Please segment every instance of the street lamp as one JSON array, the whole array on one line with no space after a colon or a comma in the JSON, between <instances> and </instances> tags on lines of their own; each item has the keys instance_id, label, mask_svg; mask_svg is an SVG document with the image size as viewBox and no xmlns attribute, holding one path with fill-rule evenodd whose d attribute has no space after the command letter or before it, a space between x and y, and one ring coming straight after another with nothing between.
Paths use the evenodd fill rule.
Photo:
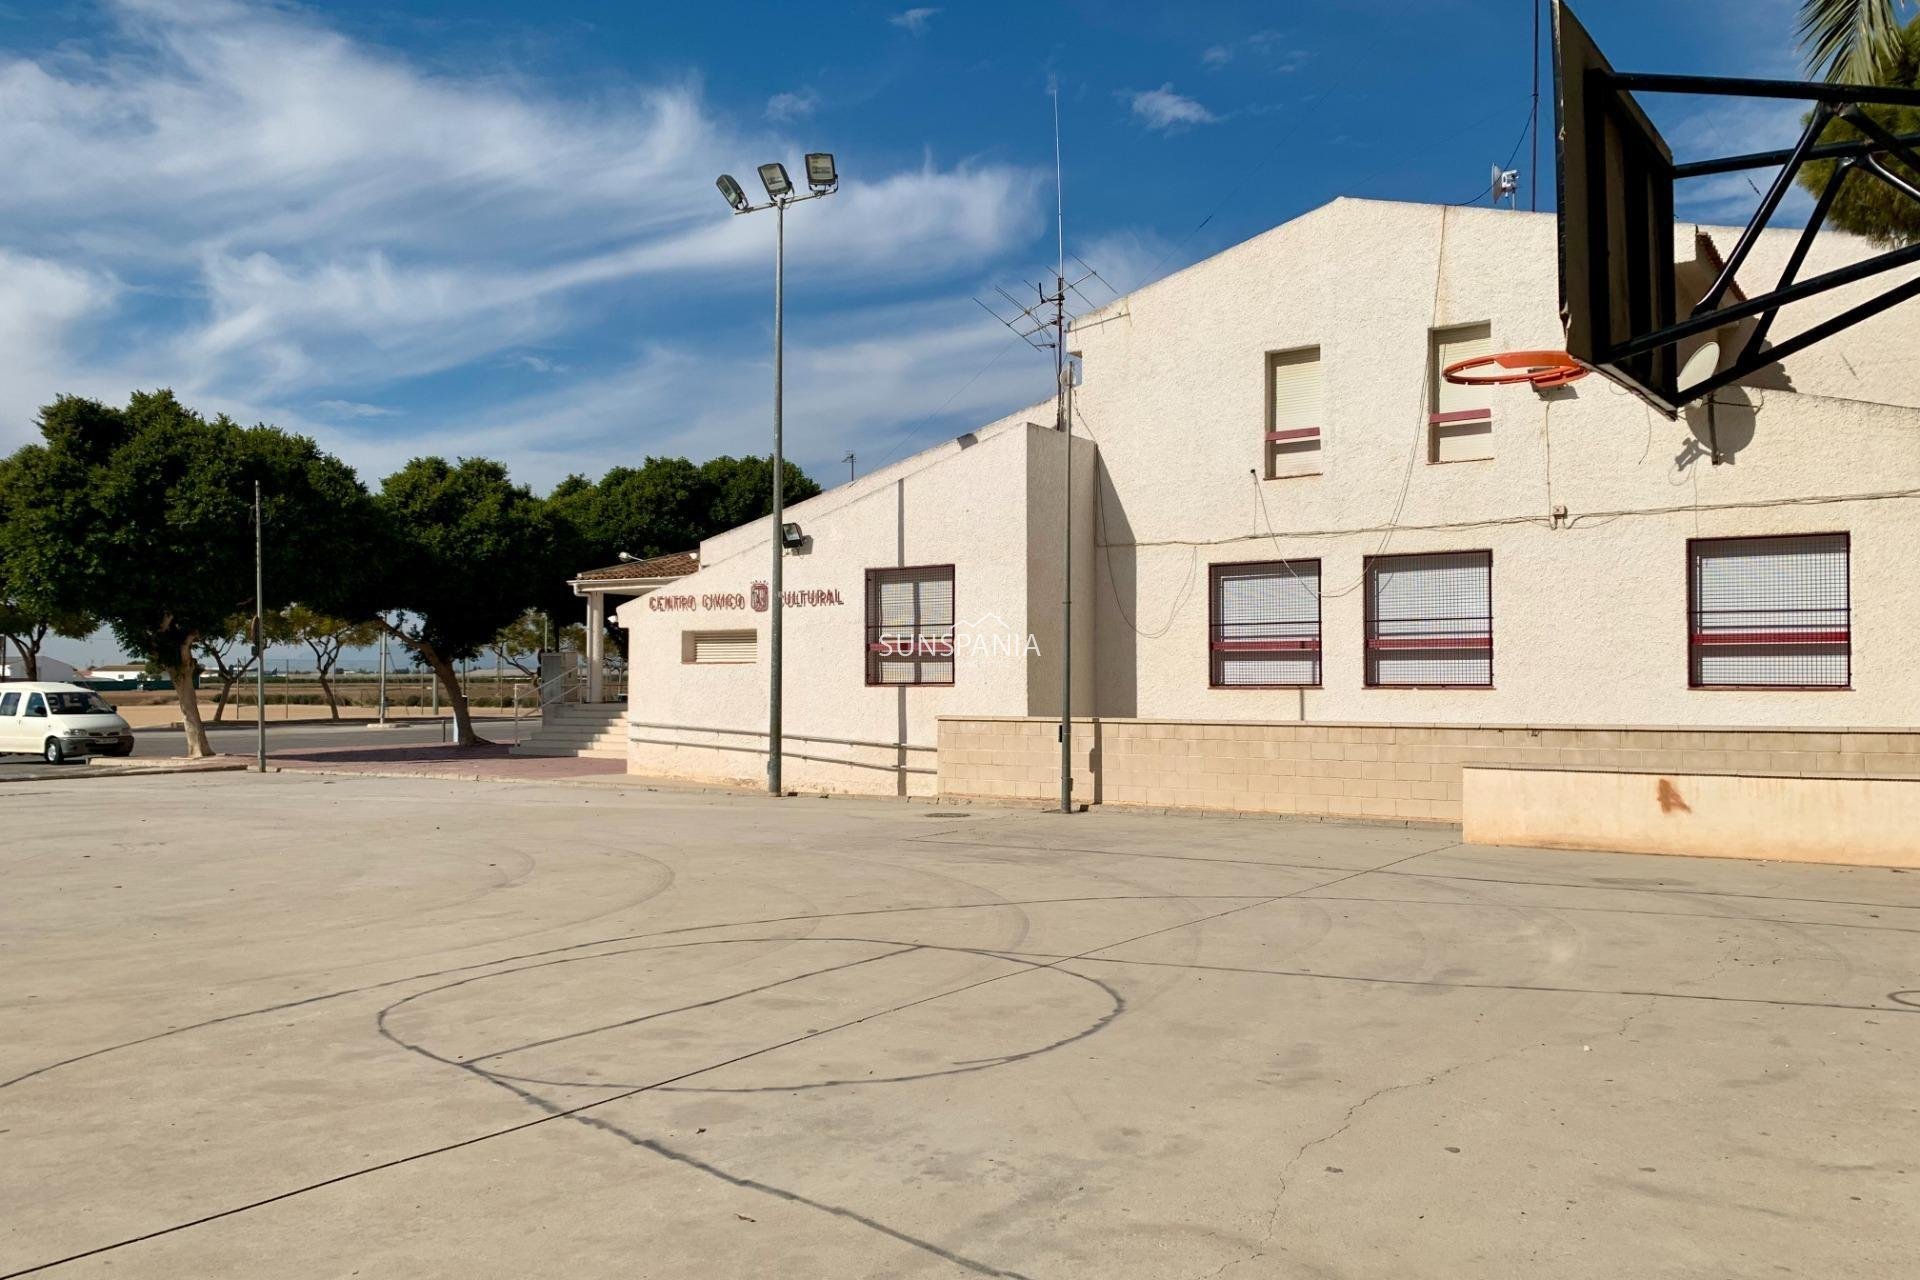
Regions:
<instances>
[{"instance_id":1,"label":"street lamp","mask_svg":"<svg viewBox=\"0 0 1920 1280\"><path fill-rule=\"evenodd\" d=\"M772 208L776 213L776 247L772 482L770 614L770 660L768 790L774 796L782 794L781 764L782 754L783 563L785 553L783 479L784 464L783 423L784 214L788 205L833 194L838 188L837 170L831 153L809 153L804 160L810 195L797 195L784 165L776 161L757 167L769 200L764 204L754 206L733 176L722 174L715 183L736 216Z\"/></svg>"}]
</instances>

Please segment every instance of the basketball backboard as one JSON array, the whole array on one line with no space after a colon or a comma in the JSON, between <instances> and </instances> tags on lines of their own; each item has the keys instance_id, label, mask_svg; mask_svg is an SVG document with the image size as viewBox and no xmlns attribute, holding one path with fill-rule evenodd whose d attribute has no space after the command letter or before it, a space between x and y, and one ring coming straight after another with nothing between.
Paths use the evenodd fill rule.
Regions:
<instances>
[{"instance_id":1,"label":"basketball backboard","mask_svg":"<svg viewBox=\"0 0 1920 1280\"><path fill-rule=\"evenodd\" d=\"M1553 0L1553 32L1561 302L1568 354L1673 416L1685 405L1920 293L1918 277L1772 344L1767 338L1782 307L1920 260L1920 245L1903 246L1801 281L1798 273L1841 185L1858 173L1920 202L1920 187L1886 165L1891 158L1920 174L1919 135L1892 136L1861 109L1868 105L1920 106L1920 91L1827 83L1619 73L1613 68L1564 0ZM1635 93L1804 101L1809 115L1798 144L1789 150L1678 162ZM1767 169L1778 170L1737 243L1698 297L1681 297L1675 250L1675 186L1689 179ZM1743 293L1735 279L1807 161L1820 158L1837 162L1778 282L1769 289ZM1848 141L1822 141L1835 120L1852 125ZM1719 358L1700 355L1717 342Z\"/></svg>"}]
</instances>

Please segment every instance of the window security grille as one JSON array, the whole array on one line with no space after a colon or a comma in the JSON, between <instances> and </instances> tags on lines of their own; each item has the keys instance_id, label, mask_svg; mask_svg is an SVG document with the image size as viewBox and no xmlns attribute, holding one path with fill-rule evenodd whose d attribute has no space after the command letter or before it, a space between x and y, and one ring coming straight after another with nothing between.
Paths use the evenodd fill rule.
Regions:
<instances>
[{"instance_id":1,"label":"window security grille","mask_svg":"<svg viewBox=\"0 0 1920 1280\"><path fill-rule=\"evenodd\" d=\"M1303 687L1321 685L1320 561L1313 560L1211 566L1210 577L1210 684L1215 687Z\"/></svg>"},{"instance_id":2,"label":"window security grille","mask_svg":"<svg viewBox=\"0 0 1920 1280\"><path fill-rule=\"evenodd\" d=\"M955 618L954 607L954 569L950 566L868 570L867 582L866 623L866 680L869 685L951 685L954 679Z\"/></svg>"},{"instance_id":3,"label":"window security grille","mask_svg":"<svg viewBox=\"0 0 1920 1280\"><path fill-rule=\"evenodd\" d=\"M1368 558L1366 570L1365 673L1367 686L1491 687L1492 681L1491 552L1459 552Z\"/></svg>"},{"instance_id":4,"label":"window security grille","mask_svg":"<svg viewBox=\"0 0 1920 1280\"><path fill-rule=\"evenodd\" d=\"M1690 543L1690 684L1694 687L1846 688L1850 685L1851 644L1849 539L1847 534L1696 540Z\"/></svg>"},{"instance_id":5,"label":"window security grille","mask_svg":"<svg viewBox=\"0 0 1920 1280\"><path fill-rule=\"evenodd\" d=\"M1320 348L1315 347L1268 356L1269 408L1266 441L1268 478L1318 473L1321 468L1320 455L1324 422L1324 400Z\"/></svg>"}]
</instances>

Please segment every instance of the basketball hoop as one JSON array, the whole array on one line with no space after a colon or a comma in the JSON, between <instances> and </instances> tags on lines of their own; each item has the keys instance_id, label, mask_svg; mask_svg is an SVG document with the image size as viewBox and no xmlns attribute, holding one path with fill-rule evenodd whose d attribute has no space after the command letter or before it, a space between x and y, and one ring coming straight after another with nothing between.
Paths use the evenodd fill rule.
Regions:
<instances>
[{"instance_id":1,"label":"basketball hoop","mask_svg":"<svg viewBox=\"0 0 1920 1280\"><path fill-rule=\"evenodd\" d=\"M1499 353L1455 362L1444 369L1442 375L1447 382L1460 385L1477 386L1529 383L1537 390L1555 389L1587 376L1589 370L1564 351L1530 350Z\"/></svg>"}]
</instances>

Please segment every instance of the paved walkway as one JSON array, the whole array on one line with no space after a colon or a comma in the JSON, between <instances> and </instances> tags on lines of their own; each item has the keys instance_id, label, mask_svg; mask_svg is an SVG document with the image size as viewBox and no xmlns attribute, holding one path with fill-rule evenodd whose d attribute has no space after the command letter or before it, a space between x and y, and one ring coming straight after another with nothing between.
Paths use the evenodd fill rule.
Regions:
<instances>
[{"instance_id":1,"label":"paved walkway","mask_svg":"<svg viewBox=\"0 0 1920 1280\"><path fill-rule=\"evenodd\" d=\"M1495 1280L1912 1277L1920 1225L1920 872L1468 847L1447 831L1279 821L1037 812L577 786L331 777L288 773L102 779L87 788L11 787L0 809L0 1274L70 1279L809 1280Z\"/></svg>"},{"instance_id":2,"label":"paved walkway","mask_svg":"<svg viewBox=\"0 0 1920 1280\"><path fill-rule=\"evenodd\" d=\"M389 746L360 746L336 748L310 748L270 754L270 768L399 777L450 778L506 781L517 780L561 780L625 775L625 761L582 757L539 757L511 755L508 744L492 744L463 748L446 744L433 743Z\"/></svg>"}]
</instances>

